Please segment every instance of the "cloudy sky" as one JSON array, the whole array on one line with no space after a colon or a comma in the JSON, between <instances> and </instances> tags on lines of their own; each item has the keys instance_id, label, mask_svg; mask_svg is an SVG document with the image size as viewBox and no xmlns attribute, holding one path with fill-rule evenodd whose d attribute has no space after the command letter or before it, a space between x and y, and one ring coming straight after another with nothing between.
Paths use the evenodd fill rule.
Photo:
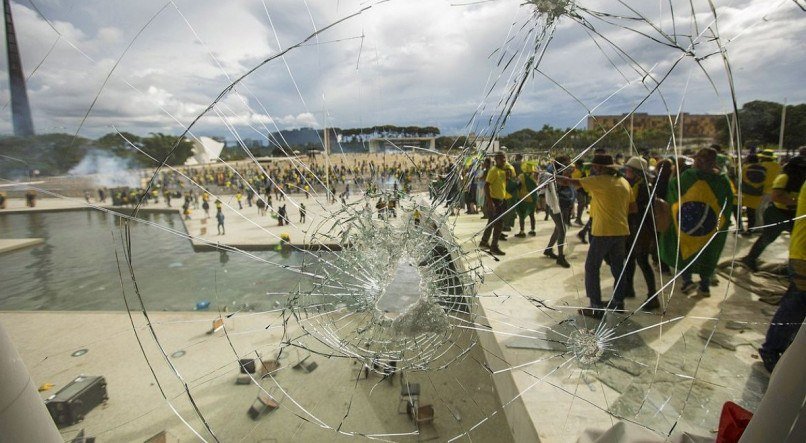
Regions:
<instances>
[{"instance_id":1,"label":"cloudy sky","mask_svg":"<svg viewBox=\"0 0 806 443\"><path fill-rule=\"evenodd\" d=\"M255 138L275 129L330 126L346 128L384 124L436 126L448 135L487 130L489 117L502 111L502 97L523 74L524 61L534 53L535 37L546 25L545 17L536 17L534 7L521 0L394 0L383 2L348 0L126 0L24 0L11 2L37 133L63 132L95 137L114 131L179 133L202 114L192 131L198 135ZM718 15L713 16L706 0L678 1L630 0L576 0L575 17L560 17L541 63L525 84L503 133L527 127L574 126L594 107L597 114L624 113L643 102L638 111L656 113L678 112L711 113L728 111L731 103L728 76L715 35L726 50L739 104L758 99L798 103L806 101L803 83L806 15L793 0L715 0ZM1 134L11 133L6 59L0 63ZM366 7L370 8L325 30L281 58L262 63L331 24ZM253 70L209 112L203 113L232 81ZM637 21L618 17L644 17Z\"/></svg>"}]
</instances>

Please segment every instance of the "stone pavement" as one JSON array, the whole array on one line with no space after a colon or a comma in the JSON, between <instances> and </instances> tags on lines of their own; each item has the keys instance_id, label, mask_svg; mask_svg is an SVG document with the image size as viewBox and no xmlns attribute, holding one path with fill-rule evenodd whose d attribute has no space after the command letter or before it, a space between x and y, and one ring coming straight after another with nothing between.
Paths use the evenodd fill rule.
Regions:
<instances>
[{"instance_id":1,"label":"stone pavement","mask_svg":"<svg viewBox=\"0 0 806 443\"><path fill-rule=\"evenodd\" d=\"M88 413L81 423L60 429L65 440L70 440L82 429L100 441L143 441L165 429L181 441L198 440L174 413L172 407L207 441L211 441L186 392L184 382L212 430L224 441L302 441L355 441L357 436L341 435L320 425L325 423L346 433L383 434L406 434L392 439L413 441L417 427L400 408L401 375L395 376L391 383L372 373L368 379L357 379L361 367L348 359L326 357L290 347L279 357L280 368L259 383L280 404L280 408L253 421L246 413L261 391L254 382L244 385L235 384L239 373L238 358L276 359L283 334L283 323L278 312L251 313L225 318L226 329L207 334L218 314L211 312L153 312L148 314L163 350L157 346L141 313L133 311L131 320L125 312L0 312L0 320L13 340L36 384L52 383L53 387L41 393L44 399L58 391L80 374L105 376L110 400ZM506 427L505 417L499 414L471 432L468 426L483 421L489 412L499 408L489 373L479 364L458 364L449 371L403 374L407 382L421 384L420 405L433 404L435 412L434 424L423 426L423 439L443 440L467 432L477 441L512 441L499 432ZM288 331L295 344L318 350L314 339L298 335L301 331L290 322ZM315 363L319 366L310 374L292 367L307 356L306 364ZM484 358L478 346L466 357L467 361ZM88 350L82 356L70 356L81 349Z\"/></svg>"},{"instance_id":2,"label":"stone pavement","mask_svg":"<svg viewBox=\"0 0 806 443\"><path fill-rule=\"evenodd\" d=\"M722 404L729 399L753 411L765 391L769 376L756 355L775 307L761 302L757 296L728 282L723 277L710 298L690 298L680 293L679 282L663 291L664 311L609 314L606 323L619 339L612 341L613 349L605 353L599 363L586 367L575 360L573 352L565 344L576 330L596 328L600 322L577 315L576 308L588 306L584 288L584 260L588 246L580 243L575 234L580 227L569 228L566 253L571 269L563 269L542 254L554 224L538 216L537 238L512 238L500 245L507 255L497 260L486 254L480 256L490 270L480 291L480 306L491 332L480 332L487 359L493 371L502 370L495 378L502 405L518 397L506 414L519 442L531 424L543 441L574 441L585 427L608 429L616 420L613 414L665 434L674 429L713 438ZM478 215L461 215L456 221L455 233L468 251L474 250L484 226ZM742 256L756 238L730 237L723 253L723 260ZM770 246L763 258L769 261L786 261L788 236ZM633 312L645 299L646 287L640 272L636 272L635 287L638 298L627 300L627 309ZM602 269L602 286L605 296L614 286L609 270ZM671 275L662 275L662 283L669 282ZM747 272L738 264L734 272Z\"/></svg>"}]
</instances>

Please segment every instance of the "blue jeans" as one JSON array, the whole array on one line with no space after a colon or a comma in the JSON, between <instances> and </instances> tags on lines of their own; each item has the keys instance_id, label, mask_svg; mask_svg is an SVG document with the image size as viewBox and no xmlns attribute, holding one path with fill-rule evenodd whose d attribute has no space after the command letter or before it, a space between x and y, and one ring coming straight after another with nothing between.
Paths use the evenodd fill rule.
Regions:
<instances>
[{"instance_id":1,"label":"blue jeans","mask_svg":"<svg viewBox=\"0 0 806 443\"><path fill-rule=\"evenodd\" d=\"M782 299L777 310L772 319L763 344L759 353L767 369L771 371L781 356L791 343L806 317L806 290L797 287L795 269L790 265L791 281L788 290Z\"/></svg>"},{"instance_id":2,"label":"blue jeans","mask_svg":"<svg viewBox=\"0 0 806 443\"><path fill-rule=\"evenodd\" d=\"M621 276L625 261L627 236L598 236L590 235L590 246L585 263L585 287L587 296L590 300L591 307L598 308L603 307L601 293L600 270L603 261L607 259L612 274L617 283L612 298L616 306L623 306L624 300L625 279Z\"/></svg>"}]
</instances>

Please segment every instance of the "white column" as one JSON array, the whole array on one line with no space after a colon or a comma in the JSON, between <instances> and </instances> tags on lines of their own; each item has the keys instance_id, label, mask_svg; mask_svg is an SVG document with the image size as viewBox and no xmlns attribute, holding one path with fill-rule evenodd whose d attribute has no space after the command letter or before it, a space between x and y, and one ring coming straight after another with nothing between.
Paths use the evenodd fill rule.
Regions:
<instances>
[{"instance_id":1,"label":"white column","mask_svg":"<svg viewBox=\"0 0 806 443\"><path fill-rule=\"evenodd\" d=\"M34 382L28 373L27 369L2 325L0 323L0 381L0 427L0 441L17 442L25 442L62 443L63 440L35 386Z\"/></svg>"}]
</instances>

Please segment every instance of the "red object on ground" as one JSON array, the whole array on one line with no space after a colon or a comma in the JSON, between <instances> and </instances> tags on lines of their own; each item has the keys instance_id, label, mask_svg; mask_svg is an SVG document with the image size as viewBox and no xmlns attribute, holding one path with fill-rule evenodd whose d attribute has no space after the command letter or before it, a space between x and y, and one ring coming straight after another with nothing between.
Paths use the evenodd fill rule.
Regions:
<instances>
[{"instance_id":1,"label":"red object on ground","mask_svg":"<svg viewBox=\"0 0 806 443\"><path fill-rule=\"evenodd\" d=\"M736 443L740 438L747 427L753 415L751 412L728 400L723 406L720 418L718 432L716 439L716 443Z\"/></svg>"}]
</instances>

